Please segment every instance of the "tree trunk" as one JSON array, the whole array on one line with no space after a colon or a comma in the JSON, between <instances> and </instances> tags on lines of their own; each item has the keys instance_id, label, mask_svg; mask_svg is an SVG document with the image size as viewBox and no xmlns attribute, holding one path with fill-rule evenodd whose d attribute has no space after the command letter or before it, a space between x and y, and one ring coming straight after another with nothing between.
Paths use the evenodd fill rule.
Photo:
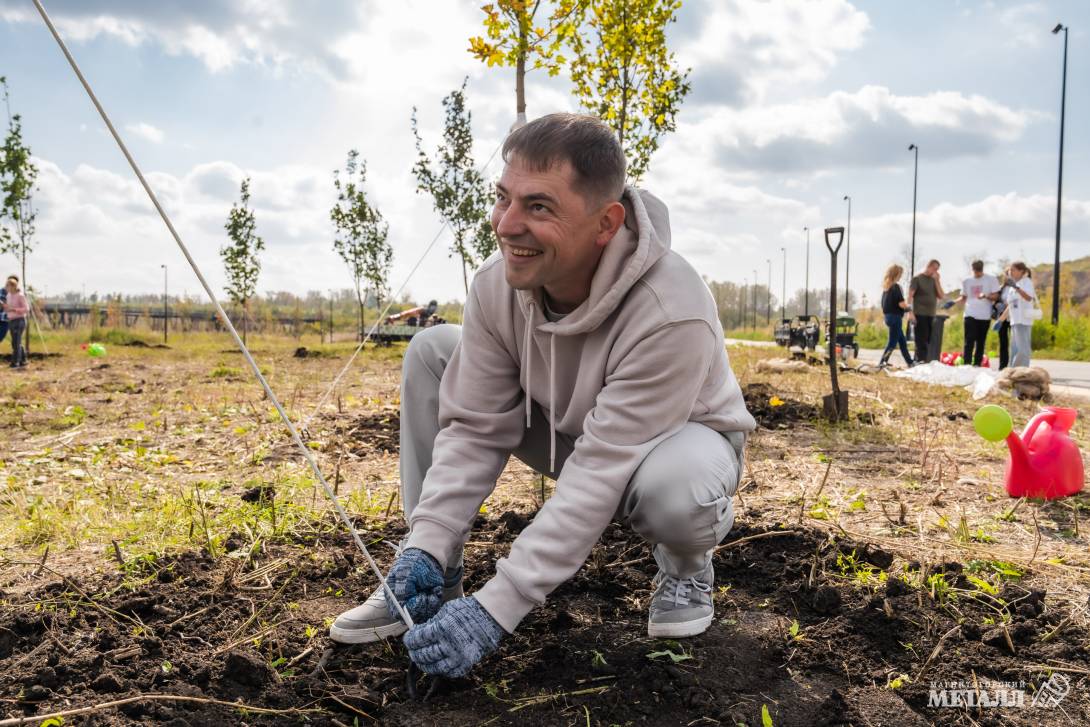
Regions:
<instances>
[{"instance_id":1,"label":"tree trunk","mask_svg":"<svg viewBox=\"0 0 1090 727\"><path fill-rule=\"evenodd\" d=\"M21 247L21 284L28 303L28 316L27 325L24 335L24 348L29 358L30 352L31 326L33 323L33 304L26 278L26 251L25 236L22 226L22 221L20 220L19 230Z\"/></svg>"},{"instance_id":2,"label":"tree trunk","mask_svg":"<svg viewBox=\"0 0 1090 727\"><path fill-rule=\"evenodd\" d=\"M526 48L528 41L528 34L527 23L520 17L519 40L520 51L516 61L516 121L511 130L519 128L526 123L525 81L526 63Z\"/></svg>"},{"instance_id":3,"label":"tree trunk","mask_svg":"<svg viewBox=\"0 0 1090 727\"><path fill-rule=\"evenodd\" d=\"M247 346L247 320L248 316L247 305L248 300L244 299L242 302L242 336L243 344Z\"/></svg>"},{"instance_id":4,"label":"tree trunk","mask_svg":"<svg viewBox=\"0 0 1090 727\"><path fill-rule=\"evenodd\" d=\"M625 127L627 116L627 110L629 87L629 77L628 56L625 54L622 70L622 89L620 115L619 120L618 139L622 149L624 148L625 136ZM627 40L628 35L627 30L627 15L625 6L622 2L621 12L622 16L622 23L624 30L624 36Z\"/></svg>"},{"instance_id":5,"label":"tree trunk","mask_svg":"<svg viewBox=\"0 0 1090 727\"><path fill-rule=\"evenodd\" d=\"M462 265L463 279L465 292L468 297L468 284L467 267L467 263L465 258L463 255L462 260Z\"/></svg>"},{"instance_id":6,"label":"tree trunk","mask_svg":"<svg viewBox=\"0 0 1090 727\"><path fill-rule=\"evenodd\" d=\"M356 289L357 294L358 310L358 323L357 340L361 342L363 341L364 313L364 303L358 283Z\"/></svg>"}]
</instances>

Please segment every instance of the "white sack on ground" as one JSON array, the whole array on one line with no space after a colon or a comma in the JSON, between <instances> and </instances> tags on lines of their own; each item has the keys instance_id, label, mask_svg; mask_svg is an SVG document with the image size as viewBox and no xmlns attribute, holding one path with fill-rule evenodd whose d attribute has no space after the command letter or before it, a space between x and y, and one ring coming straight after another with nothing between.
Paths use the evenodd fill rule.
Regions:
<instances>
[{"instance_id":1,"label":"white sack on ground","mask_svg":"<svg viewBox=\"0 0 1090 727\"><path fill-rule=\"evenodd\" d=\"M888 372L892 376L927 383L946 386L961 386L971 392L974 400L982 399L995 388L998 374L986 368L969 366L949 366L938 361L934 361L907 369Z\"/></svg>"}]
</instances>

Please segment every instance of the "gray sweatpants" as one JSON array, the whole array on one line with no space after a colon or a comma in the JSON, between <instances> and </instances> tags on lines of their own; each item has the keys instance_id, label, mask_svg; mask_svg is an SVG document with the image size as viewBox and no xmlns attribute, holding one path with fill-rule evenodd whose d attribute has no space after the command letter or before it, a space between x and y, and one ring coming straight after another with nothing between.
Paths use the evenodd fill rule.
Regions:
<instances>
[{"instance_id":1,"label":"gray sweatpants","mask_svg":"<svg viewBox=\"0 0 1090 727\"><path fill-rule=\"evenodd\" d=\"M689 422L676 434L662 442L650 452L628 483L614 518L629 525L653 546L654 559L665 573L682 578L701 574L710 562L713 549L726 535L733 525L732 498L741 477L744 433L721 434L701 424ZM425 475L431 465L434 442L438 434L439 386L443 372L460 338L461 326L445 324L415 334L408 347L403 361L401 396L400 465L402 501L407 520L419 501ZM556 447L557 472L549 472L549 429L547 417L534 403L530 425L517 449L512 454L536 471L556 479L573 450L575 438L558 431ZM460 553L450 560L448 575L462 565Z\"/></svg>"}]
</instances>

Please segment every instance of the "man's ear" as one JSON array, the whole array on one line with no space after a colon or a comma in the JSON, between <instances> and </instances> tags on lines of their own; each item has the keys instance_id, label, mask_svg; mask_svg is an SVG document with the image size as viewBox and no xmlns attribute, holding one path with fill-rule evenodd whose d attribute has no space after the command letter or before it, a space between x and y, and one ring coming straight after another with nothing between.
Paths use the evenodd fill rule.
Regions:
<instances>
[{"instance_id":1,"label":"man's ear","mask_svg":"<svg viewBox=\"0 0 1090 727\"><path fill-rule=\"evenodd\" d=\"M624 224L625 216L625 208L621 202L616 201L610 203L602 210L598 219L598 233L595 240L596 244L603 247L613 238L619 229Z\"/></svg>"}]
</instances>

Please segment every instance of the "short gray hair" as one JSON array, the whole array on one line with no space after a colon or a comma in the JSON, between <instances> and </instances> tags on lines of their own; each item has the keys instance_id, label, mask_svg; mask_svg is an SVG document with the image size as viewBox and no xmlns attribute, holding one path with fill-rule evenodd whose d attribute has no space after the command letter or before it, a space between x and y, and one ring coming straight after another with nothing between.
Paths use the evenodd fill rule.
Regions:
<instances>
[{"instance_id":1,"label":"short gray hair","mask_svg":"<svg viewBox=\"0 0 1090 727\"><path fill-rule=\"evenodd\" d=\"M601 204L608 201L619 201L624 191L626 164L623 150L612 129L600 119L590 115L567 113L553 113L534 120L512 132L502 146L502 158L507 164L514 155L535 171L544 171L567 160L574 169L576 190L591 204Z\"/></svg>"}]
</instances>

